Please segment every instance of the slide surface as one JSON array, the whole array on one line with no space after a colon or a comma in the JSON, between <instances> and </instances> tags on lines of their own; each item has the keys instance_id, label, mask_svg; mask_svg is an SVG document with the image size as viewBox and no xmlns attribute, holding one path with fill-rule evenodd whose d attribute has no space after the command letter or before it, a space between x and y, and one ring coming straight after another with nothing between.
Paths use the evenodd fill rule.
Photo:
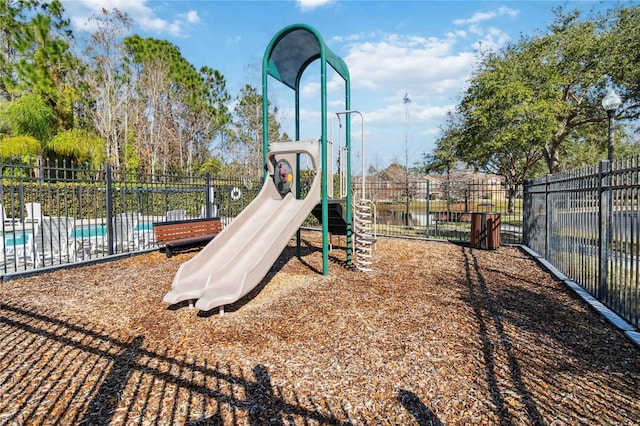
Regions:
<instances>
[{"instance_id":1,"label":"slide surface","mask_svg":"<svg viewBox=\"0 0 640 426\"><path fill-rule=\"evenodd\" d=\"M257 197L217 236L195 256L181 265L172 283L172 290L164 296L164 303L174 304L186 300L197 300L195 307L204 311L233 303L247 294L262 280L314 207L320 202L321 194L320 182L321 174L317 172L306 199L298 199L290 192L283 197L277 188L273 179L267 179Z\"/></svg>"}]
</instances>

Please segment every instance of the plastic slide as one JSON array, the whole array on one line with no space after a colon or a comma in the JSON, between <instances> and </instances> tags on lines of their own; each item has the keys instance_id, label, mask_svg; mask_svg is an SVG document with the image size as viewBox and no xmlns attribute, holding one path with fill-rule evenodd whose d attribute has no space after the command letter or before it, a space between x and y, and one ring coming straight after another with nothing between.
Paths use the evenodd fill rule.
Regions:
<instances>
[{"instance_id":1,"label":"plastic slide","mask_svg":"<svg viewBox=\"0 0 640 426\"><path fill-rule=\"evenodd\" d=\"M312 210L321 200L321 175L318 171L319 144L316 140L308 142L285 142L272 144L269 156L268 166L270 178L267 178L257 197L217 236L195 256L181 265L173 281L171 291L164 296L164 303L173 304L186 300L197 300L195 305L198 310L206 311L233 303L247 294L259 284ZM282 184L278 185L280 161L284 159L292 159L292 154L303 152L309 154L316 170L315 177L306 199L296 199L291 190L283 194Z\"/></svg>"}]
</instances>

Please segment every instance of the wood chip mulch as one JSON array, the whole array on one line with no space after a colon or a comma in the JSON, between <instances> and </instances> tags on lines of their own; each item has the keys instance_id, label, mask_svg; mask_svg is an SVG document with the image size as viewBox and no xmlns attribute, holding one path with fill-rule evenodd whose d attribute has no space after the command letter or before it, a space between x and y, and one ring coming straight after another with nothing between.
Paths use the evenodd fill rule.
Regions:
<instances>
[{"instance_id":1,"label":"wood chip mulch","mask_svg":"<svg viewBox=\"0 0 640 426\"><path fill-rule=\"evenodd\" d=\"M194 254L185 252L168 259L159 251L107 263L68 269L0 284L0 424L218 425L271 424L333 425L552 424L638 424L640 420L640 350L517 247L502 247L492 252L449 243L392 239L379 239L372 273L355 272L344 266L345 251L333 248L329 276L323 276L319 234L303 233L302 259L296 259L293 239L257 290L219 316L216 310L200 314L186 304L168 306L161 304L179 265Z\"/></svg>"}]
</instances>

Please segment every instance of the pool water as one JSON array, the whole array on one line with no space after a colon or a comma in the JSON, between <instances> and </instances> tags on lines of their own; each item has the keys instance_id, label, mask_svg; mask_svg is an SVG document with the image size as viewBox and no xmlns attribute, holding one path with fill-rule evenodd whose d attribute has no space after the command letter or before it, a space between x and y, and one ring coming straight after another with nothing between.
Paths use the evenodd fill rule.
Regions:
<instances>
[{"instance_id":1,"label":"pool water","mask_svg":"<svg viewBox=\"0 0 640 426\"><path fill-rule=\"evenodd\" d=\"M106 235L107 231L106 225L86 225L82 226L75 226L71 234L71 238L81 238L102 237ZM148 222L142 222L138 223L135 229L136 232L143 231L149 231L153 229L153 224Z\"/></svg>"},{"instance_id":2,"label":"pool water","mask_svg":"<svg viewBox=\"0 0 640 426\"><path fill-rule=\"evenodd\" d=\"M31 234L31 231L27 232L4 232L4 243L5 247L7 246L11 246L24 245Z\"/></svg>"}]
</instances>

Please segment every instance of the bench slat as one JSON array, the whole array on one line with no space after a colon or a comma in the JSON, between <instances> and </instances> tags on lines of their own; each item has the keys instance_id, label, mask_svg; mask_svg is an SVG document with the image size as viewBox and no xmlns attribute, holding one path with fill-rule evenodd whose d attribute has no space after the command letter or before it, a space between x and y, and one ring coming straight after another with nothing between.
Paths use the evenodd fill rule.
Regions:
<instances>
[{"instance_id":1,"label":"bench slat","mask_svg":"<svg viewBox=\"0 0 640 426\"><path fill-rule=\"evenodd\" d=\"M219 218L211 219L200 219L180 221L164 222L158 222L153 224L155 237L157 244L165 244L167 257L171 257L173 252L172 248L182 246L191 246L208 242L222 231L222 224Z\"/></svg>"}]
</instances>

